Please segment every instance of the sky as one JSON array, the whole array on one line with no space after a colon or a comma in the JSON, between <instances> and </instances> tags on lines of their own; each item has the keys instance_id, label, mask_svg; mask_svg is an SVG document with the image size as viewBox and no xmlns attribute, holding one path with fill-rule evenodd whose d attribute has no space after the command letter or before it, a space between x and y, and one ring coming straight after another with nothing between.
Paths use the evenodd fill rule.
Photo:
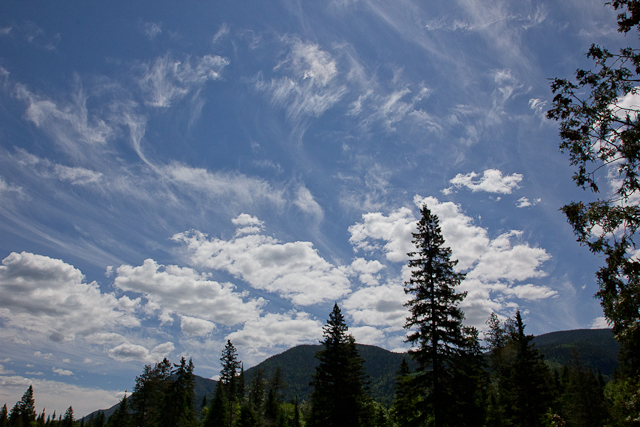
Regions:
<instances>
[{"instance_id":1,"label":"sky","mask_svg":"<svg viewBox=\"0 0 640 427\"><path fill-rule=\"evenodd\" d=\"M597 0L534 1L488 0L417 1L339 0L296 1L292 0L225 2L130 1L3 2L0 17L0 401L10 408L33 383L37 410L60 413L72 404L77 417L116 403L146 365L163 359L193 358L197 375L216 379L225 341L233 342L246 369L293 346L318 342L334 302L339 304L356 341L405 352L407 259L422 204L438 215L444 239L465 278L459 289L469 293L462 304L467 324L483 329L491 311L505 318L521 309L529 334L607 326L597 299L594 273L603 261L578 244L559 207L573 201L594 197L574 186L568 156L559 151L558 124L544 117L552 102L549 78L571 77L577 68L591 68L585 53L592 42L613 48L638 45L635 36L616 33L615 13Z\"/></svg>"}]
</instances>

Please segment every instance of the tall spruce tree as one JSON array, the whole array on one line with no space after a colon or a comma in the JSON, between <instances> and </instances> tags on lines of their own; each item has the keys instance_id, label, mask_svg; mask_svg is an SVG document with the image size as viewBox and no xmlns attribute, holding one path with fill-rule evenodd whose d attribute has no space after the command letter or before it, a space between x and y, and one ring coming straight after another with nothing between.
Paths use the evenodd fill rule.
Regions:
<instances>
[{"instance_id":1,"label":"tall spruce tree","mask_svg":"<svg viewBox=\"0 0 640 427\"><path fill-rule=\"evenodd\" d=\"M502 393L507 404L506 413L512 424L524 427L536 427L542 425L542 418L549 408L551 401L549 393L550 375L547 367L544 363L543 357L533 343L533 335L525 335L524 330L525 326L518 310L515 317L515 330L511 340L515 348L515 356L510 363L510 369L502 387Z\"/></svg>"},{"instance_id":2,"label":"tall spruce tree","mask_svg":"<svg viewBox=\"0 0 640 427\"><path fill-rule=\"evenodd\" d=\"M195 407L195 392L194 390L195 380L193 372L194 365L191 359L187 362L182 356L180 364L174 364L174 368L171 373L171 381L164 399L162 411L162 425L166 427L195 427L198 425Z\"/></svg>"},{"instance_id":3,"label":"tall spruce tree","mask_svg":"<svg viewBox=\"0 0 640 427\"><path fill-rule=\"evenodd\" d=\"M324 328L323 348L316 355L320 363L316 370L311 383L313 390L311 398L311 411L308 425L314 427L358 427L363 413L363 404L366 398L365 386L366 382L366 377L363 366L363 360L359 355L354 338L347 333L348 328L339 307L336 303Z\"/></svg>"},{"instance_id":4,"label":"tall spruce tree","mask_svg":"<svg viewBox=\"0 0 640 427\"><path fill-rule=\"evenodd\" d=\"M230 340L228 340L222 353L221 359L222 367L220 379L220 382L224 388L228 406L228 426L232 427L233 423L234 409L234 405L237 399L238 385L238 370L242 364L238 359L237 350Z\"/></svg>"},{"instance_id":5,"label":"tall spruce tree","mask_svg":"<svg viewBox=\"0 0 640 427\"><path fill-rule=\"evenodd\" d=\"M154 367L147 365L143 368L143 373L136 378L136 382L130 399L133 412L133 420L136 425L140 427L148 427L160 425L161 409L163 405L164 396L167 390L171 376L171 363L166 357L160 362L156 363Z\"/></svg>"},{"instance_id":6,"label":"tall spruce tree","mask_svg":"<svg viewBox=\"0 0 640 427\"><path fill-rule=\"evenodd\" d=\"M404 326L409 332L406 340L412 345L410 353L419 364L415 376L416 391L422 394L424 407L421 411L422 422L426 422L428 416L432 416L434 427L445 426L455 422L456 406L457 399L453 385L454 363L463 354L468 343L463 332L463 313L458 305L465 297L467 293L457 293L455 289L464 278L464 274L453 271L457 261L451 261L451 248L445 247L438 219L424 204L421 209L422 218L417 222L417 232L413 234L413 242L416 247L416 251L408 253L411 277L405 284L405 293L412 295L412 299L406 303L410 313Z\"/></svg>"}]
</instances>

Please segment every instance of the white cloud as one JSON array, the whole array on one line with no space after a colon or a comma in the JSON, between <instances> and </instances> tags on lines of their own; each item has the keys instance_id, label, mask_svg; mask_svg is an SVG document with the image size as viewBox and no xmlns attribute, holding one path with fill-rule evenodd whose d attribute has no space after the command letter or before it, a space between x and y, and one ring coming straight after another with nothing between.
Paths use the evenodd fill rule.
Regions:
<instances>
[{"instance_id":1,"label":"white cloud","mask_svg":"<svg viewBox=\"0 0 640 427\"><path fill-rule=\"evenodd\" d=\"M515 173L511 175L502 176L502 172L495 169L488 169L483 172L482 178L478 181L473 180L480 175L473 172L466 174L457 174L457 176L449 181L458 188L465 186L473 192L484 191L492 193L509 194L515 189L519 188L518 184L523 178L521 174Z\"/></svg>"},{"instance_id":2,"label":"white cloud","mask_svg":"<svg viewBox=\"0 0 640 427\"><path fill-rule=\"evenodd\" d=\"M35 351L33 355L47 360L52 358L54 354L50 353L43 353L39 351Z\"/></svg>"},{"instance_id":3,"label":"white cloud","mask_svg":"<svg viewBox=\"0 0 640 427\"><path fill-rule=\"evenodd\" d=\"M611 328L611 326L608 322L606 318L603 316L599 317L598 317L593 320L590 326L591 329L598 329Z\"/></svg>"},{"instance_id":4,"label":"white cloud","mask_svg":"<svg viewBox=\"0 0 640 427\"><path fill-rule=\"evenodd\" d=\"M52 368L53 372L54 372L59 375L64 376L73 376L74 374L72 371L59 368Z\"/></svg>"},{"instance_id":5,"label":"white cloud","mask_svg":"<svg viewBox=\"0 0 640 427\"><path fill-rule=\"evenodd\" d=\"M214 44L228 35L230 31L229 25L225 23L223 23L220 28L213 37L212 39L212 43Z\"/></svg>"},{"instance_id":6,"label":"white cloud","mask_svg":"<svg viewBox=\"0 0 640 427\"><path fill-rule=\"evenodd\" d=\"M277 347L291 348L302 343L317 343L322 336L322 326L321 322L311 319L307 313L292 311L284 314L268 313L262 317L246 322L242 329L232 333L227 337L240 349L246 348L249 356L253 362L260 361L267 355L271 355L278 352L273 350Z\"/></svg>"},{"instance_id":7,"label":"white cloud","mask_svg":"<svg viewBox=\"0 0 640 427\"><path fill-rule=\"evenodd\" d=\"M45 334L55 341L74 339L76 335L87 335L118 326L130 327L139 325L138 320L130 314L119 309L119 300L112 294L102 294L96 282L84 283L84 276L79 270L60 260L24 252L19 254L14 252L4 259L0 268L0 316L6 320L6 325L14 328L31 330Z\"/></svg>"},{"instance_id":8,"label":"white cloud","mask_svg":"<svg viewBox=\"0 0 640 427\"><path fill-rule=\"evenodd\" d=\"M151 40L152 40L162 33L162 23L159 23L147 22L145 23L144 24L144 32L147 37Z\"/></svg>"},{"instance_id":9,"label":"white cloud","mask_svg":"<svg viewBox=\"0 0 640 427\"><path fill-rule=\"evenodd\" d=\"M170 342L166 342L155 347L150 352L146 347L139 345L128 343L121 344L109 350L108 353L109 357L122 362L133 361L141 361L151 363L159 361L170 354L175 348L174 344Z\"/></svg>"},{"instance_id":10,"label":"white cloud","mask_svg":"<svg viewBox=\"0 0 640 427\"><path fill-rule=\"evenodd\" d=\"M192 317L186 316L181 316L181 328L182 332L188 335L205 336L210 333L215 329L215 324L209 321Z\"/></svg>"},{"instance_id":11,"label":"white cloud","mask_svg":"<svg viewBox=\"0 0 640 427\"><path fill-rule=\"evenodd\" d=\"M310 215L317 219L317 221L321 221L324 215L323 211L319 204L315 200L313 196L309 190L305 186L300 186L297 190L296 195L296 199L293 203L303 212L308 215Z\"/></svg>"},{"instance_id":12,"label":"white cloud","mask_svg":"<svg viewBox=\"0 0 640 427\"><path fill-rule=\"evenodd\" d=\"M61 180L65 181L69 181L75 185L82 185L91 183L98 182L102 176L102 173L94 171L79 167L69 167L61 165L54 165L55 172Z\"/></svg>"},{"instance_id":13,"label":"white cloud","mask_svg":"<svg viewBox=\"0 0 640 427\"><path fill-rule=\"evenodd\" d=\"M165 315L175 313L181 316L195 317L231 326L257 317L261 306L264 302L262 298L244 301L245 295L234 291L235 286L231 284L223 284L210 280L207 274L200 273L190 268L171 265L163 266L150 259L146 259L141 266L135 267L123 265L117 269L117 276L114 282L115 286L123 290L142 294L146 299L160 307Z\"/></svg>"},{"instance_id":14,"label":"white cloud","mask_svg":"<svg viewBox=\"0 0 640 427\"><path fill-rule=\"evenodd\" d=\"M516 203L516 207L521 208L532 206L537 204L541 202L541 198L534 199L533 201L529 201L529 199L525 197L521 197Z\"/></svg>"},{"instance_id":15,"label":"white cloud","mask_svg":"<svg viewBox=\"0 0 640 427\"><path fill-rule=\"evenodd\" d=\"M523 233L516 230L504 233L491 240L488 231L473 224L473 219L461 212L459 206L451 202L441 202L433 197L423 198L417 195L413 201L419 207L425 204L438 218L446 246L452 248L452 260L459 260L456 269L467 274L459 290L469 293L462 305L471 324L481 327L492 310L499 310L507 305L505 300L513 297L525 300L537 300L554 296L558 293L549 287L531 284L520 285L516 282L547 276L540 266L551 257L544 249L531 247L526 242L518 243ZM371 252L378 250L390 261L407 263L408 257L405 253L416 250L410 234L415 231L416 218L409 208L400 208L388 215L380 213L370 213L363 215L363 221L350 227L351 237L350 241L355 248ZM403 324L406 311L402 305L407 299L402 290L402 285L387 284L382 286L364 288L353 293L344 303L345 309L358 324L399 328ZM408 280L409 268L403 268L401 280ZM378 301L386 301L386 312L376 305Z\"/></svg>"},{"instance_id":16,"label":"white cloud","mask_svg":"<svg viewBox=\"0 0 640 427\"><path fill-rule=\"evenodd\" d=\"M411 233L415 231L416 220L411 210L407 208L401 208L386 216L381 213L368 213L362 215L363 223L357 223L349 227L349 231L351 235L349 242L353 245L355 250L362 250L367 251L382 250L388 260L395 262L401 262L408 259L406 254L415 249L411 241L412 238ZM387 241L382 247L375 240Z\"/></svg>"},{"instance_id":17,"label":"white cloud","mask_svg":"<svg viewBox=\"0 0 640 427\"><path fill-rule=\"evenodd\" d=\"M377 328L369 326L362 326L360 327L355 327L349 328L348 332L353 336L357 343L361 344L372 345L380 346L381 341L384 341L385 335L382 331Z\"/></svg>"},{"instance_id":18,"label":"white cloud","mask_svg":"<svg viewBox=\"0 0 640 427\"><path fill-rule=\"evenodd\" d=\"M404 286L399 283L370 287L362 288L350 295L343 303L343 309L354 321L356 325L364 325L380 327L392 331L401 331L408 313L403 304L409 300L404 291Z\"/></svg>"},{"instance_id":19,"label":"white cloud","mask_svg":"<svg viewBox=\"0 0 640 427\"><path fill-rule=\"evenodd\" d=\"M283 243L272 237L256 234L236 236L228 241L215 238L209 238L201 232L193 231L175 235L172 239L186 244L190 253L190 262L196 266L227 271L235 277L242 279L256 289L263 289L289 299L295 304L308 305L330 300L336 300L350 292L350 285L345 268L335 267L320 256L311 243L302 241Z\"/></svg>"},{"instance_id":20,"label":"white cloud","mask_svg":"<svg viewBox=\"0 0 640 427\"><path fill-rule=\"evenodd\" d=\"M362 258L355 258L352 263L350 267L353 272L353 274L358 276L359 280L364 284L370 286L378 285L379 278L376 274L386 267L377 260L369 261Z\"/></svg>"},{"instance_id":21,"label":"white cloud","mask_svg":"<svg viewBox=\"0 0 640 427\"><path fill-rule=\"evenodd\" d=\"M227 200L229 205L250 205L265 202L279 206L284 205L283 191L273 187L268 183L260 179L252 178L242 174L234 173L213 172L200 168L195 168L178 164L172 164L164 169L166 176L177 184L183 185L198 192L198 197L217 198L223 198Z\"/></svg>"},{"instance_id":22,"label":"white cloud","mask_svg":"<svg viewBox=\"0 0 640 427\"><path fill-rule=\"evenodd\" d=\"M209 80L219 80L222 69L229 64L228 60L218 56L207 55L192 59L188 57L183 60L175 60L168 55L156 59L153 65L142 64L143 72L139 80L139 84L145 96L145 103L155 107L170 107L173 102L183 98L194 89L200 87Z\"/></svg>"},{"instance_id":23,"label":"white cloud","mask_svg":"<svg viewBox=\"0 0 640 427\"><path fill-rule=\"evenodd\" d=\"M46 133L61 147L70 154L77 156L85 146L103 146L117 134L117 129L114 123L110 123L104 119L90 113L87 107L88 96L81 87L77 89L71 102L65 103L58 103L52 100L35 94L28 90L26 86L17 83L14 93L17 99L24 101L28 105L24 117Z\"/></svg>"},{"instance_id":24,"label":"white cloud","mask_svg":"<svg viewBox=\"0 0 640 427\"><path fill-rule=\"evenodd\" d=\"M15 193L22 194L22 188L18 186L7 184L4 179L0 176L0 197L3 197L3 193L13 192Z\"/></svg>"},{"instance_id":25,"label":"white cloud","mask_svg":"<svg viewBox=\"0 0 640 427\"><path fill-rule=\"evenodd\" d=\"M266 82L259 76L255 81L255 87L259 90L269 93L273 103L285 107L289 118L296 121L303 116L320 116L342 98L347 89L344 85L337 83L338 69L335 61L328 52L321 50L318 45L311 43L305 43L297 38L285 38L285 42L291 47L287 58L275 67L273 71L288 74L283 77Z\"/></svg>"}]
</instances>

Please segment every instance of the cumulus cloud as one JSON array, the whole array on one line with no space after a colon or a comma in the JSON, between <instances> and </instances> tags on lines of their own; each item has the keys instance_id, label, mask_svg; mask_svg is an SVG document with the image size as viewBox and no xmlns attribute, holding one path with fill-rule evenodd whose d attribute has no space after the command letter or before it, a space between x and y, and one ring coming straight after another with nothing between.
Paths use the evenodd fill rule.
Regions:
<instances>
[{"instance_id":1,"label":"cumulus cloud","mask_svg":"<svg viewBox=\"0 0 640 427\"><path fill-rule=\"evenodd\" d=\"M63 376L73 376L74 374L72 371L59 368L52 368L52 371L57 374Z\"/></svg>"},{"instance_id":2,"label":"cumulus cloud","mask_svg":"<svg viewBox=\"0 0 640 427\"><path fill-rule=\"evenodd\" d=\"M228 283L222 284L209 279L209 275L198 272L191 268L170 265L164 266L151 259L146 259L141 266L134 267L127 265L123 265L118 268L114 284L120 289L141 294L151 303L155 304L165 316L175 313L181 316L185 316L208 320L228 326L232 326L257 317L261 306L265 301L261 298L244 300L246 295L235 291L235 286Z\"/></svg>"},{"instance_id":3,"label":"cumulus cloud","mask_svg":"<svg viewBox=\"0 0 640 427\"><path fill-rule=\"evenodd\" d=\"M151 363L159 361L170 354L175 348L174 344L171 342L166 342L155 347L149 351L146 347L139 345L128 343L121 344L109 350L108 353L109 357L122 362L135 361L139 361Z\"/></svg>"},{"instance_id":4,"label":"cumulus cloud","mask_svg":"<svg viewBox=\"0 0 640 427\"><path fill-rule=\"evenodd\" d=\"M139 325L139 321L130 312L120 310L119 301L113 294L101 293L96 282L85 283L83 274L76 268L60 260L25 252L19 254L14 252L4 259L0 268L0 317L6 321L6 325L14 328L31 330L45 334L55 341L74 339L76 335L86 336L93 333L118 326L130 327Z\"/></svg>"},{"instance_id":5,"label":"cumulus cloud","mask_svg":"<svg viewBox=\"0 0 640 427\"><path fill-rule=\"evenodd\" d=\"M363 221L350 226L348 230L351 235L349 241L353 246L355 250L362 250L370 252L377 250L381 250L387 259L394 262L401 262L408 259L406 254L415 249L411 241L412 238L411 233L415 231L415 226L416 220L411 210L407 208L401 208L386 216L381 213L368 213L362 215ZM387 242L381 245L379 241Z\"/></svg>"},{"instance_id":6,"label":"cumulus cloud","mask_svg":"<svg viewBox=\"0 0 640 427\"><path fill-rule=\"evenodd\" d=\"M386 267L377 260L369 261L362 258L355 258L352 263L350 267L354 275L357 275L359 279L363 284L371 286L378 284L380 277L376 274Z\"/></svg>"},{"instance_id":7,"label":"cumulus cloud","mask_svg":"<svg viewBox=\"0 0 640 427\"><path fill-rule=\"evenodd\" d=\"M183 60L172 59L168 54L156 59L152 65L146 64L140 66L143 70L138 82L145 96L145 104L155 107L170 107L173 102L181 99L195 89L200 87L208 81L219 79L223 68L229 64L228 60L219 56L206 55L192 59L188 57Z\"/></svg>"},{"instance_id":8,"label":"cumulus cloud","mask_svg":"<svg viewBox=\"0 0 640 427\"><path fill-rule=\"evenodd\" d=\"M532 206L537 204L541 202L541 201L540 197L532 201L525 197L521 197L521 198L517 200L516 207L521 208Z\"/></svg>"},{"instance_id":9,"label":"cumulus cloud","mask_svg":"<svg viewBox=\"0 0 640 427\"><path fill-rule=\"evenodd\" d=\"M555 296L557 292L547 286L518 283L522 281L545 277L547 273L540 267L551 257L543 248L532 247L525 242L521 242L522 232L513 230L491 239L486 229L473 224L473 219L463 213L457 204L450 202L441 202L433 197L423 198L417 195L413 201L419 207L425 204L439 218L441 230L447 246L452 249L452 259L458 260L457 270L466 273L466 278L459 291L467 291L468 295L462 306L470 322L481 327L492 310L499 310L509 304L506 300L513 298L525 300L538 300ZM411 234L415 230L416 218L412 210L403 207L387 215L380 213L363 214L363 221L350 227L351 242L355 250L362 250L369 253L379 251L390 261L407 263L407 252L414 251ZM401 305L407 300L402 291L402 285L386 284L381 286L366 288L354 292L345 302L345 309L358 324L401 328L407 311ZM408 280L409 269L403 268L402 280ZM376 305L378 301L386 301L385 306Z\"/></svg>"},{"instance_id":10,"label":"cumulus cloud","mask_svg":"<svg viewBox=\"0 0 640 427\"><path fill-rule=\"evenodd\" d=\"M323 50L316 44L303 42L298 38L285 38L285 42L289 47L289 52L285 60L281 62L274 68L274 72L286 75L266 81L260 75L255 81L255 88L269 94L273 103L285 107L289 118L296 121L303 116L320 116L342 98L347 89L344 85L337 82L338 70L336 62L329 53Z\"/></svg>"},{"instance_id":11,"label":"cumulus cloud","mask_svg":"<svg viewBox=\"0 0 640 427\"><path fill-rule=\"evenodd\" d=\"M274 353L273 349L277 347L291 348L302 343L317 343L322 337L322 323L310 318L307 313L295 311L282 314L274 313L268 313L262 317L246 322L241 330L231 333L227 338L240 348L246 348L249 353L249 357L254 361L259 361L266 355L270 355Z\"/></svg>"},{"instance_id":12,"label":"cumulus cloud","mask_svg":"<svg viewBox=\"0 0 640 427\"><path fill-rule=\"evenodd\" d=\"M595 318L592 322L590 326L591 329L599 329L610 328L611 326L608 322L606 318L604 316L600 316L600 317Z\"/></svg>"},{"instance_id":13,"label":"cumulus cloud","mask_svg":"<svg viewBox=\"0 0 640 427\"><path fill-rule=\"evenodd\" d=\"M348 315L353 319L356 325L365 325L379 327L389 331L398 331L402 330L407 314L407 310L403 304L409 299L404 292L404 287L401 283L362 288L350 295L343 303L343 308Z\"/></svg>"},{"instance_id":14,"label":"cumulus cloud","mask_svg":"<svg viewBox=\"0 0 640 427\"><path fill-rule=\"evenodd\" d=\"M215 324L209 321L192 317L186 316L181 316L181 328L182 332L188 335L199 336L205 336L210 333L215 329Z\"/></svg>"},{"instance_id":15,"label":"cumulus cloud","mask_svg":"<svg viewBox=\"0 0 640 427\"><path fill-rule=\"evenodd\" d=\"M515 189L519 188L518 183L522 180L523 176L516 173L509 175L503 176L501 171L494 169L489 169L484 171L482 176L479 180L473 181L479 175L474 172L467 174L458 174L450 181L456 188L465 187L474 192L483 191L492 193L509 194Z\"/></svg>"},{"instance_id":16,"label":"cumulus cloud","mask_svg":"<svg viewBox=\"0 0 640 427\"><path fill-rule=\"evenodd\" d=\"M350 285L346 268L336 267L321 257L311 243L302 241L283 243L274 238L260 234L235 235L230 241L210 237L198 231L175 234L173 240L186 244L190 255L190 262L195 266L227 271L235 277L243 280L256 289L261 289L276 293L291 300L294 304L307 305L340 298L350 292Z\"/></svg>"}]
</instances>

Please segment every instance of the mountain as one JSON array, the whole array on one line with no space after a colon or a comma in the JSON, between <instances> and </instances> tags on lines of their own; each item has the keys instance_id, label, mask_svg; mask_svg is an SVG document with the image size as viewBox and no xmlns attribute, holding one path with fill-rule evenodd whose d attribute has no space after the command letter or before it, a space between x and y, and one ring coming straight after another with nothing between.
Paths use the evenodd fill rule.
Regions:
<instances>
[{"instance_id":1,"label":"mountain","mask_svg":"<svg viewBox=\"0 0 640 427\"><path fill-rule=\"evenodd\" d=\"M314 356L320 349L322 345L300 345L267 359L261 363L247 370L245 374L248 384L253 375L259 370L263 370L265 378L270 379L278 366L281 368L283 377L287 386L284 392L285 401L295 398L306 399L311 393L312 389L309 384L319 362ZM375 346L358 344L357 348L364 361L364 367L369 377L369 386L372 397L383 404L392 404L395 375L405 354L392 352Z\"/></svg>"},{"instance_id":2,"label":"mountain","mask_svg":"<svg viewBox=\"0 0 640 427\"><path fill-rule=\"evenodd\" d=\"M615 369L618 365L617 357L619 345L615 339L611 329L579 329L575 330L553 332L534 337L533 341L543 354L549 366L553 368L559 368L572 362L573 355L574 350L582 363L595 371L599 368L605 379L610 379Z\"/></svg>"},{"instance_id":3,"label":"mountain","mask_svg":"<svg viewBox=\"0 0 640 427\"><path fill-rule=\"evenodd\" d=\"M617 365L617 353L619 347L610 329L581 329L576 330L553 332L535 337L533 341L544 356L547 363L551 368L559 368L572 362L574 350L581 362L595 371L599 368L605 378L609 379ZM314 356L322 345L299 345L269 358L257 365L245 371L245 383L250 384L252 378L259 370L263 371L264 378L268 380L274 375L277 367L281 367L281 373L286 385L283 395L286 402L297 397L301 400L308 399L312 390L309 384L319 362ZM393 402L395 376L403 357L408 357L403 353L395 353L375 346L358 344L358 349L365 362L364 366L369 378L370 395L377 401L388 406ZM216 381L196 376L195 386L197 410L201 411L201 403L204 397L211 398L216 386ZM104 411L107 418L115 409L117 405Z\"/></svg>"}]
</instances>

